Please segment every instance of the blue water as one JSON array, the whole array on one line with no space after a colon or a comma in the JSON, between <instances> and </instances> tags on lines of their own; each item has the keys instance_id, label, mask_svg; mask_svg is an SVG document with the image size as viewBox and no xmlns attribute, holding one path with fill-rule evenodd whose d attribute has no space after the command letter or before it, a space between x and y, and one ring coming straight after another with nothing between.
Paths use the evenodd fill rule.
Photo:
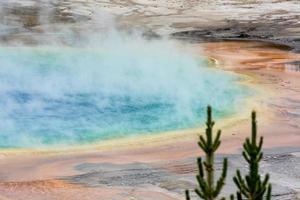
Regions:
<instances>
[{"instance_id":1,"label":"blue water","mask_svg":"<svg viewBox=\"0 0 300 200\"><path fill-rule=\"evenodd\" d=\"M157 132L197 127L203 125L205 116L205 107L209 104L213 106L217 118L221 118L235 113L239 108L239 104L250 94L249 89L238 84L238 76L209 67L205 60L201 60L179 51L173 44L164 44L157 42L150 42L146 44L138 42L125 42L119 46L109 46L76 48L30 47L8 48L0 48L0 147L35 147L61 145L86 144L110 139L143 134L153 134Z\"/></svg>"}]
</instances>

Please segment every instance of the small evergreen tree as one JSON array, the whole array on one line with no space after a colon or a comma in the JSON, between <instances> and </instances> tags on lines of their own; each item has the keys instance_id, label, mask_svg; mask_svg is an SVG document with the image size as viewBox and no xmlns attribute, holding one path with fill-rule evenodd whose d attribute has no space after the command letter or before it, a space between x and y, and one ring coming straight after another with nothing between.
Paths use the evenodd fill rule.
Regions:
<instances>
[{"instance_id":1,"label":"small evergreen tree","mask_svg":"<svg viewBox=\"0 0 300 200\"><path fill-rule=\"evenodd\" d=\"M220 138L221 134L221 130L218 131L215 139L213 136L213 130L214 122L212 119L212 110L210 106L207 107L206 138L200 135L198 144L201 149L205 152L205 161L203 162L201 157L197 158L198 169L198 173L200 173L196 176L198 183L199 187L195 189L195 193L201 198L205 200L213 200L217 198L225 182L226 175L227 171L227 157L223 161L223 167L221 176L215 184L214 175L215 170L214 167L214 156L215 152L221 144ZM190 200L189 190L186 190L185 195L186 193L186 200ZM205 167L205 172L203 171Z\"/></svg>"},{"instance_id":2,"label":"small evergreen tree","mask_svg":"<svg viewBox=\"0 0 300 200\"><path fill-rule=\"evenodd\" d=\"M268 183L269 178L269 174L266 175L262 182L259 172L259 163L263 156L262 149L263 141L263 137L261 137L259 142L257 145L257 131L256 114L253 110L252 115L252 131L251 140L247 137L243 146L244 150L242 155L249 165L249 174L242 178L241 174L239 170L237 170L236 175L233 179L235 183L239 190L237 193L237 199L240 200L244 197L248 200L264 200L262 199L271 200L271 185L272 184Z\"/></svg>"}]
</instances>

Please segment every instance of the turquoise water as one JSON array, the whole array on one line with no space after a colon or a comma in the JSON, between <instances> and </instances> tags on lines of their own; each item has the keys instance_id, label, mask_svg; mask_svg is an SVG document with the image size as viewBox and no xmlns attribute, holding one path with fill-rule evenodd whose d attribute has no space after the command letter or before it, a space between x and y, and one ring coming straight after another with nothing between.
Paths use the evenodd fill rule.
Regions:
<instances>
[{"instance_id":1,"label":"turquoise water","mask_svg":"<svg viewBox=\"0 0 300 200\"><path fill-rule=\"evenodd\" d=\"M205 107L209 104L213 106L217 118L233 114L239 109L237 105L249 95L249 90L237 83L239 79L237 76L208 67L207 63L177 50L173 44L162 44L158 42L153 42L145 44L130 42L117 47L101 46L103 47L64 48L38 47L0 48L0 147L35 147L59 145L67 145L91 143L109 139L144 134L152 134L156 132L191 128L204 125Z\"/></svg>"}]
</instances>

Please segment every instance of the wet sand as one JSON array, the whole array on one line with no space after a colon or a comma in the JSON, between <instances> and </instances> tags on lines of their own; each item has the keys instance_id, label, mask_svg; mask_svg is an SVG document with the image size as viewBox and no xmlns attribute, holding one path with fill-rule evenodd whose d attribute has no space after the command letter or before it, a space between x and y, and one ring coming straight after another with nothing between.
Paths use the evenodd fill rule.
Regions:
<instances>
[{"instance_id":1,"label":"wet sand","mask_svg":"<svg viewBox=\"0 0 300 200\"><path fill-rule=\"evenodd\" d=\"M204 130L192 130L181 132L162 134L148 138L134 138L122 141L114 141L109 144L95 146L88 149L81 149L69 151L46 151L42 152L30 151L24 152L12 151L0 152L0 199L41 199L159 199L163 200L172 199L182 199L183 189L194 187L195 156L202 155L196 144L197 134ZM259 95L251 100L251 105L258 111L259 134L265 137L264 149L270 149L261 169L271 172L271 179L276 186L277 199L296 199L300 188L299 184L300 180L297 176L300 151L300 73L291 69L291 65L300 59L300 55L267 43L234 41L213 43L191 44L193 54L203 54L211 58L219 68L248 76L247 84L254 88L258 88ZM216 128L223 128L222 144L218 154L227 154L232 161L232 168L241 167L240 157L235 155L240 152L241 145L245 137L250 134L249 110L245 109L240 117L224 124L217 122ZM229 193L234 189L229 183L225 193ZM286 169L286 173L280 175L278 169ZM276 169L270 168L270 163L276 163Z\"/></svg>"}]
</instances>

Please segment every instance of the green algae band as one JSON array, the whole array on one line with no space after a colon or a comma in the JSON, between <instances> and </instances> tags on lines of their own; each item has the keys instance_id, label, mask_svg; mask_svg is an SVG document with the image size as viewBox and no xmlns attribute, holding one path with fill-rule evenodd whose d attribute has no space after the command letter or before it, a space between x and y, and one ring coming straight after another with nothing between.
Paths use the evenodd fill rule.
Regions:
<instances>
[{"instance_id":1,"label":"green algae band","mask_svg":"<svg viewBox=\"0 0 300 200\"><path fill-rule=\"evenodd\" d=\"M174 45L155 42L147 44L129 43L125 42L118 47L69 48L31 47L4 47L0 48L0 148L25 147L31 147L36 148L45 146L74 145L92 143L110 139L142 134L153 134L158 132L197 127L203 119L206 106L210 104L215 108L217 116L222 117L234 113L238 102L248 95L248 91L237 83L239 78L231 74L207 67L206 63L193 57L174 50Z\"/></svg>"}]
</instances>

